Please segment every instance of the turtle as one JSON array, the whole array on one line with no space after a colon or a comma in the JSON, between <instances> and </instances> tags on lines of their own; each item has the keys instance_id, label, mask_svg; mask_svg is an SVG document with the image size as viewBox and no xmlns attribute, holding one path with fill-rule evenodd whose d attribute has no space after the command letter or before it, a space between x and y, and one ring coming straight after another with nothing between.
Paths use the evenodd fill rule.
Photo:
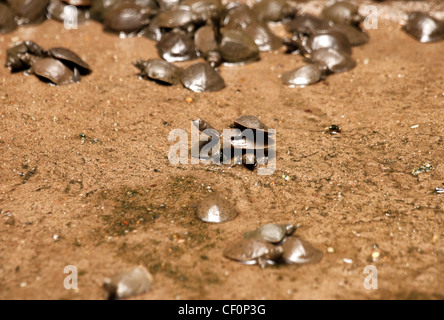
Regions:
<instances>
[{"instance_id":1,"label":"turtle","mask_svg":"<svg viewBox=\"0 0 444 320\"><path fill-rule=\"evenodd\" d=\"M318 65L310 64L299 68L283 73L281 77L282 82L287 85L293 87L305 87L316 83L320 81L322 77L322 73Z\"/></svg>"},{"instance_id":2,"label":"turtle","mask_svg":"<svg viewBox=\"0 0 444 320\"><path fill-rule=\"evenodd\" d=\"M287 237L282 245L283 254L282 255L282 260L289 264L305 264L316 263L321 260L323 255L321 251L313 247L312 245L296 236Z\"/></svg>"},{"instance_id":3,"label":"turtle","mask_svg":"<svg viewBox=\"0 0 444 320\"><path fill-rule=\"evenodd\" d=\"M293 224L266 224L253 231L246 232L243 236L244 239L252 239L263 240L273 244L281 242L287 236L289 236L294 233L297 227Z\"/></svg>"},{"instance_id":4,"label":"turtle","mask_svg":"<svg viewBox=\"0 0 444 320\"><path fill-rule=\"evenodd\" d=\"M53 58L43 58L37 60L33 65L31 71L36 75L41 78L46 79L53 83L57 85L64 85L80 81L80 75L77 69L72 70L65 65L60 61Z\"/></svg>"},{"instance_id":5,"label":"turtle","mask_svg":"<svg viewBox=\"0 0 444 320\"><path fill-rule=\"evenodd\" d=\"M217 71L212 68L208 63L204 62L200 62L192 65L185 69L181 76L181 81L184 86L185 87L195 92L202 92L206 91L213 92L222 90L225 86L224 80Z\"/></svg>"},{"instance_id":6,"label":"turtle","mask_svg":"<svg viewBox=\"0 0 444 320\"><path fill-rule=\"evenodd\" d=\"M224 199L217 194L211 193L199 202L196 213L197 217L201 220L205 222L216 223L220 223L228 221L235 219L238 213L233 205L228 201Z\"/></svg>"},{"instance_id":7,"label":"turtle","mask_svg":"<svg viewBox=\"0 0 444 320\"><path fill-rule=\"evenodd\" d=\"M440 41L444 40L444 22L434 18L428 14L423 12L413 12L408 15L408 20L402 29L418 41L424 43L428 43L433 42Z\"/></svg>"},{"instance_id":8,"label":"turtle","mask_svg":"<svg viewBox=\"0 0 444 320\"><path fill-rule=\"evenodd\" d=\"M140 76L148 78L159 82L163 84L175 85L181 83L181 75L183 71L182 68L176 66L164 60L160 59L151 59L144 61L140 59L133 63L135 67L141 70Z\"/></svg>"},{"instance_id":9,"label":"turtle","mask_svg":"<svg viewBox=\"0 0 444 320\"><path fill-rule=\"evenodd\" d=\"M249 265L259 264L261 268L265 268L269 264L275 264L277 260L281 257L283 252L282 247L273 245L268 242L263 240L249 239L243 239L227 246L223 252L223 256L230 259Z\"/></svg>"}]
</instances>

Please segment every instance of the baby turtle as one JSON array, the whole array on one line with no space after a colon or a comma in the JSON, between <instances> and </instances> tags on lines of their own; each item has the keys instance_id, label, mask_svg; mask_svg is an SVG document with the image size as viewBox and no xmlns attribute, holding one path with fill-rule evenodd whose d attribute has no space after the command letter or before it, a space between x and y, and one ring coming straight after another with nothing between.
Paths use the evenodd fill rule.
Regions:
<instances>
[{"instance_id":1,"label":"baby turtle","mask_svg":"<svg viewBox=\"0 0 444 320\"><path fill-rule=\"evenodd\" d=\"M95 0L91 2L93 3L89 9L91 19L103 23L105 17L110 10L121 2L121 0Z\"/></svg>"},{"instance_id":2,"label":"baby turtle","mask_svg":"<svg viewBox=\"0 0 444 320\"><path fill-rule=\"evenodd\" d=\"M20 25L36 23L43 22L46 18L46 10L49 0L31 1L33 0L8 0L8 3L14 12L17 17L17 23Z\"/></svg>"},{"instance_id":3,"label":"baby turtle","mask_svg":"<svg viewBox=\"0 0 444 320\"><path fill-rule=\"evenodd\" d=\"M253 239L266 241L270 243L278 243L282 241L285 237L293 234L296 230L296 226L292 224L266 224L253 231L244 233L243 238L246 239Z\"/></svg>"},{"instance_id":4,"label":"baby turtle","mask_svg":"<svg viewBox=\"0 0 444 320\"><path fill-rule=\"evenodd\" d=\"M225 29L221 29L221 40L219 46L219 51L224 62L232 64L243 64L254 61L259 59L259 49L253 39L244 32L239 30Z\"/></svg>"},{"instance_id":5,"label":"baby turtle","mask_svg":"<svg viewBox=\"0 0 444 320\"><path fill-rule=\"evenodd\" d=\"M295 17L294 19L290 21L285 24L285 29L289 32L299 37L300 38L304 36L308 36L316 32L322 31L326 31L331 29L331 27L327 21L319 18L315 16L308 14L304 14Z\"/></svg>"},{"instance_id":6,"label":"baby turtle","mask_svg":"<svg viewBox=\"0 0 444 320\"><path fill-rule=\"evenodd\" d=\"M199 28L196 32L194 36L195 47L200 53L205 59L211 51L215 51L218 49L218 45L215 31L213 26L209 25L206 25Z\"/></svg>"},{"instance_id":7,"label":"baby turtle","mask_svg":"<svg viewBox=\"0 0 444 320\"><path fill-rule=\"evenodd\" d=\"M316 263L320 261L323 255L322 252L315 248L307 242L295 236L291 236L286 239L282 246L283 251L282 258L286 263L291 264L305 264Z\"/></svg>"},{"instance_id":8,"label":"baby turtle","mask_svg":"<svg viewBox=\"0 0 444 320\"><path fill-rule=\"evenodd\" d=\"M134 268L115 275L111 278L105 278L103 285L107 293L107 298L111 300L118 299L123 299L145 293L151 288L152 282L152 277L145 267L140 266Z\"/></svg>"},{"instance_id":9,"label":"baby turtle","mask_svg":"<svg viewBox=\"0 0 444 320\"><path fill-rule=\"evenodd\" d=\"M333 4L329 6L327 6L323 9L321 14L323 18L336 24L348 24L357 26L362 22L364 18L358 13L359 7L349 2L343 1L338 1Z\"/></svg>"},{"instance_id":10,"label":"baby turtle","mask_svg":"<svg viewBox=\"0 0 444 320\"><path fill-rule=\"evenodd\" d=\"M409 14L407 25L403 26L403 30L405 31L418 41L425 43L440 41L444 40L444 21L437 20L426 13L420 12L413 12Z\"/></svg>"},{"instance_id":11,"label":"baby turtle","mask_svg":"<svg viewBox=\"0 0 444 320\"><path fill-rule=\"evenodd\" d=\"M343 34L348 40L351 46L359 46L363 45L369 41L369 38L368 34L357 28L349 25L347 25L338 24L331 27L333 31L339 32Z\"/></svg>"},{"instance_id":12,"label":"baby turtle","mask_svg":"<svg viewBox=\"0 0 444 320\"><path fill-rule=\"evenodd\" d=\"M139 35L147 38L154 41L160 41L162 37L163 36L162 31L158 24L159 19L158 18L156 14L151 20L148 26L143 29L143 30L139 32Z\"/></svg>"},{"instance_id":13,"label":"baby turtle","mask_svg":"<svg viewBox=\"0 0 444 320\"><path fill-rule=\"evenodd\" d=\"M256 21L258 22L253 22L248 25L242 29L247 35L251 37L261 52L262 51L273 51L279 49L282 45L282 40L271 31L265 23L261 21Z\"/></svg>"},{"instance_id":14,"label":"baby turtle","mask_svg":"<svg viewBox=\"0 0 444 320\"><path fill-rule=\"evenodd\" d=\"M17 44L11 48L7 49L6 53L7 55L6 62L5 66L11 70L12 72L16 72L28 69L32 66L32 62L34 61L33 57L37 58L41 58L45 56L46 52L39 45L32 41L22 41Z\"/></svg>"},{"instance_id":15,"label":"baby turtle","mask_svg":"<svg viewBox=\"0 0 444 320\"><path fill-rule=\"evenodd\" d=\"M140 75L151 79L159 82L165 84L175 85L181 83L180 76L181 78L182 69L164 60L158 59L150 59L146 61L139 60L132 64L137 68L141 70Z\"/></svg>"},{"instance_id":16,"label":"baby turtle","mask_svg":"<svg viewBox=\"0 0 444 320\"><path fill-rule=\"evenodd\" d=\"M216 223L220 223L233 220L238 214L236 210L232 204L228 201L217 195L217 194L212 193L199 202L197 209L197 217L201 220L205 222Z\"/></svg>"},{"instance_id":17,"label":"baby turtle","mask_svg":"<svg viewBox=\"0 0 444 320\"><path fill-rule=\"evenodd\" d=\"M222 4L220 0L185 0L180 2L180 8L185 8L191 10L195 16L195 22L200 21L219 20L224 9Z\"/></svg>"},{"instance_id":18,"label":"baby turtle","mask_svg":"<svg viewBox=\"0 0 444 320\"><path fill-rule=\"evenodd\" d=\"M290 5L284 0L261 0L254 5L252 9L257 16L259 20L266 22L272 21L273 22L279 22L291 19L295 17L297 11L294 7Z\"/></svg>"},{"instance_id":19,"label":"baby turtle","mask_svg":"<svg viewBox=\"0 0 444 320\"><path fill-rule=\"evenodd\" d=\"M208 91L213 92L221 90L225 87L225 83L223 79L218 72L213 69L208 63L200 62L202 63L196 63L187 68L182 74L181 79L183 86L195 92L201 92Z\"/></svg>"},{"instance_id":20,"label":"baby turtle","mask_svg":"<svg viewBox=\"0 0 444 320\"><path fill-rule=\"evenodd\" d=\"M260 120L256 117L252 115L242 115L234 120L233 124L231 127L242 129L247 129L260 130L266 132L268 132L268 127Z\"/></svg>"},{"instance_id":21,"label":"baby turtle","mask_svg":"<svg viewBox=\"0 0 444 320\"><path fill-rule=\"evenodd\" d=\"M79 69L80 73L83 74L87 74L91 72L91 67L74 52L68 49L59 47L55 47L48 50L48 54L54 58L62 61L72 69L76 68Z\"/></svg>"},{"instance_id":22,"label":"baby turtle","mask_svg":"<svg viewBox=\"0 0 444 320\"><path fill-rule=\"evenodd\" d=\"M0 2L0 34L4 34L9 33L13 31L17 28L17 24L15 20L15 16L13 10L5 4Z\"/></svg>"},{"instance_id":23,"label":"baby turtle","mask_svg":"<svg viewBox=\"0 0 444 320\"><path fill-rule=\"evenodd\" d=\"M32 68L32 72L41 78L46 79L57 85L64 85L80 81L80 76L78 71L74 68L74 72L61 62L58 60L51 58L43 58L38 60L33 64Z\"/></svg>"},{"instance_id":24,"label":"baby turtle","mask_svg":"<svg viewBox=\"0 0 444 320\"><path fill-rule=\"evenodd\" d=\"M163 10L168 10L179 5L180 1L181 0L157 0L158 3L160 8Z\"/></svg>"},{"instance_id":25,"label":"baby turtle","mask_svg":"<svg viewBox=\"0 0 444 320\"><path fill-rule=\"evenodd\" d=\"M149 24L150 19L149 18L151 12L148 8L144 8L136 4L129 2L123 2L109 10L104 18L104 24L105 30L112 32L119 33L121 37L131 36L136 34Z\"/></svg>"},{"instance_id":26,"label":"baby turtle","mask_svg":"<svg viewBox=\"0 0 444 320\"><path fill-rule=\"evenodd\" d=\"M322 77L322 73L317 65L310 64L305 66L283 73L281 79L284 84L293 87L305 87L316 83L320 81Z\"/></svg>"},{"instance_id":27,"label":"baby turtle","mask_svg":"<svg viewBox=\"0 0 444 320\"><path fill-rule=\"evenodd\" d=\"M262 240L250 239L243 239L230 245L225 249L223 253L224 257L246 264L250 265L259 264L261 268L265 268L269 264L275 264L275 261L279 259L283 252L281 246L276 246L267 242Z\"/></svg>"},{"instance_id":28,"label":"baby turtle","mask_svg":"<svg viewBox=\"0 0 444 320\"><path fill-rule=\"evenodd\" d=\"M198 58L196 51L193 40L187 34L180 30L174 30L162 36L160 40L156 45L158 52L159 56L160 56L167 61L171 62L192 60Z\"/></svg>"},{"instance_id":29,"label":"baby turtle","mask_svg":"<svg viewBox=\"0 0 444 320\"><path fill-rule=\"evenodd\" d=\"M189 30L190 25L192 27L190 31L194 29L193 23L194 24L195 15L193 13L190 9L186 9L181 7L182 8L177 8L165 11L161 11L157 16L158 20L157 23L160 28L174 29L175 28L181 28L185 30Z\"/></svg>"},{"instance_id":30,"label":"baby turtle","mask_svg":"<svg viewBox=\"0 0 444 320\"><path fill-rule=\"evenodd\" d=\"M304 43L304 47L306 51L310 54L314 51L325 48L330 48L346 53L350 55L352 54L352 50L351 45L349 41L345 35L339 32L333 31L325 31L321 32L317 32L309 36L307 40Z\"/></svg>"},{"instance_id":31,"label":"baby turtle","mask_svg":"<svg viewBox=\"0 0 444 320\"><path fill-rule=\"evenodd\" d=\"M349 54L335 50L331 48L325 48L314 51L311 56L310 60L313 64L317 64L323 71L325 73L339 73L348 71L356 67L356 62Z\"/></svg>"}]
</instances>

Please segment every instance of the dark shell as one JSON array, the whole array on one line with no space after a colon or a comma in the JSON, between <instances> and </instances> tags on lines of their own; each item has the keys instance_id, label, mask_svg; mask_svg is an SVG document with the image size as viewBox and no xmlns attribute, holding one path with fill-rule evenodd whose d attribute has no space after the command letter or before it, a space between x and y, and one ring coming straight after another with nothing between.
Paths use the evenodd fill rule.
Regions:
<instances>
[{"instance_id":1,"label":"dark shell","mask_svg":"<svg viewBox=\"0 0 444 320\"><path fill-rule=\"evenodd\" d=\"M221 90L225 87L225 83L223 79L218 72L213 69L208 63L196 63L187 68L182 74L181 80L184 86L189 89L196 92L201 92L208 91L212 92Z\"/></svg>"},{"instance_id":2,"label":"dark shell","mask_svg":"<svg viewBox=\"0 0 444 320\"><path fill-rule=\"evenodd\" d=\"M305 14L296 17L292 20L286 23L285 27L287 31L295 35L299 35L299 36L303 35L307 36L320 31L327 31L331 28L328 22L317 17L309 14Z\"/></svg>"},{"instance_id":3,"label":"dark shell","mask_svg":"<svg viewBox=\"0 0 444 320\"><path fill-rule=\"evenodd\" d=\"M194 41L196 49L198 50L203 57L207 57L209 53L209 52L218 50L218 44L216 39L216 35L212 26L208 25L202 27L197 30L194 36Z\"/></svg>"},{"instance_id":4,"label":"dark shell","mask_svg":"<svg viewBox=\"0 0 444 320\"><path fill-rule=\"evenodd\" d=\"M228 221L235 219L238 213L232 204L228 201L213 193L211 193L198 204L197 209L197 217L201 220L205 222L216 223L220 223Z\"/></svg>"},{"instance_id":5,"label":"dark shell","mask_svg":"<svg viewBox=\"0 0 444 320\"><path fill-rule=\"evenodd\" d=\"M14 11L18 19L17 21L19 25L35 23L41 22L46 19L46 8L50 0L41 0L37 1L33 0L8 0L8 3L13 11Z\"/></svg>"},{"instance_id":6,"label":"dark shell","mask_svg":"<svg viewBox=\"0 0 444 320\"><path fill-rule=\"evenodd\" d=\"M71 10L64 10L69 5L58 0L51 0L47 8L47 18L55 20L60 22L69 21L76 21L80 24L85 22L89 19L90 15L88 10L80 7L77 8L76 13Z\"/></svg>"},{"instance_id":7,"label":"dark shell","mask_svg":"<svg viewBox=\"0 0 444 320\"><path fill-rule=\"evenodd\" d=\"M159 56L166 60L170 62L192 60L197 58L197 55L193 40L188 35L183 32L179 31L172 31L162 36L161 40L156 44Z\"/></svg>"},{"instance_id":8,"label":"dark shell","mask_svg":"<svg viewBox=\"0 0 444 320\"><path fill-rule=\"evenodd\" d=\"M295 236L291 236L286 239L282 246L283 252L282 258L286 263L291 264L305 264L316 263L321 260L323 255L322 252L315 248L307 242Z\"/></svg>"},{"instance_id":9,"label":"dark shell","mask_svg":"<svg viewBox=\"0 0 444 320\"><path fill-rule=\"evenodd\" d=\"M259 20L266 22L270 21L277 22L287 20L293 18L296 14L297 10L292 6L288 4L286 0L262 0L254 5L252 9L256 14Z\"/></svg>"},{"instance_id":10,"label":"dark shell","mask_svg":"<svg viewBox=\"0 0 444 320\"><path fill-rule=\"evenodd\" d=\"M124 2L114 7L108 11L104 18L104 24L105 30L113 32L120 33L127 35L131 35L137 33L149 24L149 19L150 13L149 9L140 6L133 3Z\"/></svg>"},{"instance_id":11,"label":"dark shell","mask_svg":"<svg viewBox=\"0 0 444 320\"><path fill-rule=\"evenodd\" d=\"M281 257L282 253L282 248L279 246L275 246L265 241L252 239L244 239L230 244L223 252L224 257L241 262L247 264L259 264L264 267L268 264L272 264Z\"/></svg>"},{"instance_id":12,"label":"dark shell","mask_svg":"<svg viewBox=\"0 0 444 320\"><path fill-rule=\"evenodd\" d=\"M139 60L133 64L142 71L142 75L154 80L164 83L173 85L181 83L180 76L181 78L182 69L164 60L158 59L151 59L146 61Z\"/></svg>"},{"instance_id":13,"label":"dark shell","mask_svg":"<svg viewBox=\"0 0 444 320\"><path fill-rule=\"evenodd\" d=\"M310 60L313 63L319 65L319 67L326 71L333 73L339 73L348 71L356 67L356 62L351 56L346 53L342 52L332 49L328 49L324 48L316 51L312 53Z\"/></svg>"},{"instance_id":14,"label":"dark shell","mask_svg":"<svg viewBox=\"0 0 444 320\"><path fill-rule=\"evenodd\" d=\"M193 23L194 19L194 14L188 9L172 9L167 11L161 11L157 16L158 19L157 24L160 28L168 28L170 29L182 27L184 28L189 24Z\"/></svg>"},{"instance_id":15,"label":"dark shell","mask_svg":"<svg viewBox=\"0 0 444 320\"><path fill-rule=\"evenodd\" d=\"M332 30L338 32L343 33L341 34L345 35L349 42L352 46L358 46L363 45L369 41L369 37L368 34L357 28L353 26L349 25L346 25L339 24L332 26Z\"/></svg>"},{"instance_id":16,"label":"dark shell","mask_svg":"<svg viewBox=\"0 0 444 320\"><path fill-rule=\"evenodd\" d=\"M48 52L49 55L59 60L62 60L65 64L69 66L70 66L73 70L76 66L82 74L86 74L91 72L91 67L75 53L69 49L63 48L57 47L59 48L51 48Z\"/></svg>"},{"instance_id":17,"label":"dark shell","mask_svg":"<svg viewBox=\"0 0 444 320\"><path fill-rule=\"evenodd\" d=\"M17 24L14 17L14 12L6 5L2 3L0 3L0 34L4 34L9 33L13 31L17 28Z\"/></svg>"},{"instance_id":18,"label":"dark shell","mask_svg":"<svg viewBox=\"0 0 444 320\"><path fill-rule=\"evenodd\" d=\"M425 43L440 41L444 40L444 21L437 20L426 13L420 12L414 12L409 14L407 25L403 26L403 30L405 31L418 41Z\"/></svg>"},{"instance_id":19,"label":"dark shell","mask_svg":"<svg viewBox=\"0 0 444 320\"><path fill-rule=\"evenodd\" d=\"M38 60L33 64L32 69L33 73L40 77L48 80L57 85L63 85L72 83L80 81L80 77L75 68L74 72L61 62L58 60L51 58L43 58Z\"/></svg>"},{"instance_id":20,"label":"dark shell","mask_svg":"<svg viewBox=\"0 0 444 320\"><path fill-rule=\"evenodd\" d=\"M115 299L122 299L138 295L147 292L151 287L153 278L152 278L151 274L147 271L145 267L141 266L134 268L115 275L111 278L105 278L103 286L106 291L108 295L108 299L114 300Z\"/></svg>"},{"instance_id":21,"label":"dark shell","mask_svg":"<svg viewBox=\"0 0 444 320\"><path fill-rule=\"evenodd\" d=\"M278 243L282 241L286 236L290 236L296 230L296 226L292 224L266 224L251 232L246 232L243 236L244 239L253 239L266 241L270 243Z\"/></svg>"},{"instance_id":22,"label":"dark shell","mask_svg":"<svg viewBox=\"0 0 444 320\"><path fill-rule=\"evenodd\" d=\"M297 87L303 87L311 85L316 83L320 81L322 77L322 74L318 66L310 64L282 74L281 81L286 85Z\"/></svg>"},{"instance_id":23,"label":"dark shell","mask_svg":"<svg viewBox=\"0 0 444 320\"><path fill-rule=\"evenodd\" d=\"M363 21L363 17L358 12L359 7L351 3L344 1L338 1L331 5L332 6L327 6L323 9L321 14L323 18L336 24L346 24L359 25L360 22Z\"/></svg>"},{"instance_id":24,"label":"dark shell","mask_svg":"<svg viewBox=\"0 0 444 320\"><path fill-rule=\"evenodd\" d=\"M246 34L242 31L239 30L223 29L221 31L222 36L221 41L219 47L219 51L221 55L223 61L228 62L226 63L241 64L251 62L259 59L259 49L253 39Z\"/></svg>"},{"instance_id":25,"label":"dark shell","mask_svg":"<svg viewBox=\"0 0 444 320\"><path fill-rule=\"evenodd\" d=\"M260 120L256 117L252 115L242 115L234 120L234 127L243 129L248 128L246 129L260 130L266 132L268 132L268 127Z\"/></svg>"},{"instance_id":26,"label":"dark shell","mask_svg":"<svg viewBox=\"0 0 444 320\"><path fill-rule=\"evenodd\" d=\"M323 32L315 33L309 36L304 46L306 51L309 53L324 48L331 48L351 55L352 51L350 43L345 35L341 33L333 31L329 31L327 32Z\"/></svg>"}]
</instances>

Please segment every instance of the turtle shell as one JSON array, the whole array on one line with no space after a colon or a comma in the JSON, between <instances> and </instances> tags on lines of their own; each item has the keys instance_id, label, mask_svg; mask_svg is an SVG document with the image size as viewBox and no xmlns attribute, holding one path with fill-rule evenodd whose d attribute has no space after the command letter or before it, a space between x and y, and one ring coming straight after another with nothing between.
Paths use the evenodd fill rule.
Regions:
<instances>
[{"instance_id":1,"label":"turtle shell","mask_svg":"<svg viewBox=\"0 0 444 320\"><path fill-rule=\"evenodd\" d=\"M243 235L243 239L254 239L266 241L270 243L278 243L282 241L287 235L291 235L297 228L292 224L266 224L253 231L247 232Z\"/></svg>"},{"instance_id":2,"label":"turtle shell","mask_svg":"<svg viewBox=\"0 0 444 320\"><path fill-rule=\"evenodd\" d=\"M54 48L51 48L48 52L49 55L56 59L61 60L66 64L73 68L76 67L79 69L82 74L86 74L91 72L91 67L75 53L69 49L58 47Z\"/></svg>"},{"instance_id":3,"label":"turtle shell","mask_svg":"<svg viewBox=\"0 0 444 320\"><path fill-rule=\"evenodd\" d=\"M244 128L256 130L261 130L265 132L268 132L268 127L260 120L256 117L252 115L242 115L234 120L234 127L239 128Z\"/></svg>"},{"instance_id":4,"label":"turtle shell","mask_svg":"<svg viewBox=\"0 0 444 320\"><path fill-rule=\"evenodd\" d=\"M228 201L224 199L217 194L211 193L198 204L197 209L197 217L201 220L205 222L215 223L219 223L228 221L232 220L237 217L237 212L233 205Z\"/></svg>"},{"instance_id":5,"label":"turtle shell","mask_svg":"<svg viewBox=\"0 0 444 320\"><path fill-rule=\"evenodd\" d=\"M282 246L283 252L282 258L286 263L291 264L307 264L319 262L322 259L323 253L307 242L295 236L292 236L287 238Z\"/></svg>"},{"instance_id":6,"label":"turtle shell","mask_svg":"<svg viewBox=\"0 0 444 320\"><path fill-rule=\"evenodd\" d=\"M61 62L58 60L51 58L43 58L38 60L33 64L32 69L33 73L40 77L48 80L57 85L63 85L68 84L79 81L79 75L74 72Z\"/></svg>"},{"instance_id":7,"label":"turtle shell","mask_svg":"<svg viewBox=\"0 0 444 320\"><path fill-rule=\"evenodd\" d=\"M149 78L164 83L173 85L181 83L180 76L181 78L182 69L164 60L160 59L150 59L146 61L139 60L133 64L142 71L142 75L145 75Z\"/></svg>"},{"instance_id":8,"label":"turtle shell","mask_svg":"<svg viewBox=\"0 0 444 320\"><path fill-rule=\"evenodd\" d=\"M310 64L282 74L281 80L285 84L292 87L305 87L309 85L315 84L321 80L322 74L318 66Z\"/></svg>"},{"instance_id":9,"label":"turtle shell","mask_svg":"<svg viewBox=\"0 0 444 320\"><path fill-rule=\"evenodd\" d=\"M213 69L208 63L196 63L187 68L182 74L181 80L184 86L189 89L195 92L201 92L208 91L212 92L221 90L225 87L225 83L223 79L218 72Z\"/></svg>"}]
</instances>

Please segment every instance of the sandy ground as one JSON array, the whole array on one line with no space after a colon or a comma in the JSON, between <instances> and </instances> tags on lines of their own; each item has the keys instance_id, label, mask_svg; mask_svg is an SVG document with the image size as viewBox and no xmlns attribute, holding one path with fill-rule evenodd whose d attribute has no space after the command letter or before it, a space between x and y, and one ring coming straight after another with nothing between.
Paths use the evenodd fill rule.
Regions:
<instances>
[{"instance_id":1,"label":"sandy ground","mask_svg":"<svg viewBox=\"0 0 444 320\"><path fill-rule=\"evenodd\" d=\"M44 47L63 46L76 50L95 70L79 84L53 88L35 78L0 70L0 299L101 299L105 297L101 285L104 277L139 264L146 266L154 276L153 289L139 299L444 299L444 195L435 194L434 189L444 185L444 43L420 44L400 30L397 22L381 19L378 30L370 30L371 41L366 45L353 50L357 68L305 89L286 88L278 78L281 73L304 64L301 57L270 53L261 53L261 61L245 66L220 68L227 85L221 92L196 94L180 86L166 87L137 77L131 61L158 57L153 42L142 38L122 39L103 32L99 24L91 22L77 30L63 30L61 24L50 20L0 37L0 61L5 61L5 51L12 41L32 39ZM190 120L201 117L221 129L240 114L254 114L270 127L277 130L277 170L272 176L260 176L244 168L197 165L171 165L167 158L169 148L168 133L175 128L190 130ZM244 232L270 222L302 224L296 233L324 252L323 260L316 265L267 267L247 266L225 259L221 254L227 243L239 239ZM232 202L240 213L235 221L217 225L204 224L196 219L193 206L210 191L218 192ZM79 290L66 290L63 285L66 265L76 265L79 273ZM364 286L364 268L371 264L378 268L378 290L367 290ZM343 133L335 137L324 133L325 126L340 124ZM412 170L429 162L435 169L413 177ZM369 259L376 245L380 251L380 258L373 262Z\"/></svg>"}]
</instances>

